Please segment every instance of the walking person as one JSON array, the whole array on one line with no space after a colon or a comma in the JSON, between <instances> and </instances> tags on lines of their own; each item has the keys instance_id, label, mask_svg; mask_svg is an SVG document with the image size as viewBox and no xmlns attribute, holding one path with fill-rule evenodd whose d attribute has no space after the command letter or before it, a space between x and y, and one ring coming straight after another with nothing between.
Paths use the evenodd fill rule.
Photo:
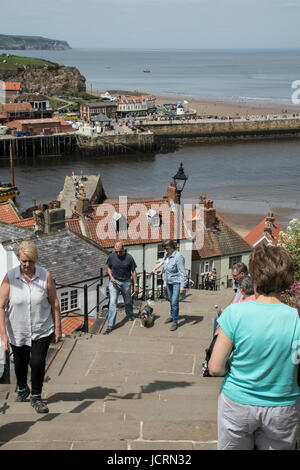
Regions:
<instances>
[{"instance_id":1,"label":"walking person","mask_svg":"<svg viewBox=\"0 0 300 470\"><path fill-rule=\"evenodd\" d=\"M8 271L0 288L0 328L1 340L5 350L9 351L11 346L13 354L15 371L17 382L17 402L24 402L30 394L30 389L27 384L28 365L31 369L31 394L30 398L31 404L38 413L48 413L49 409L46 404L41 398L42 389L44 378L46 357L50 342L53 337L56 343L61 339L61 317L59 303L54 282L50 272L37 264L38 258L37 246L32 241L24 241L19 245L18 254L20 265Z\"/></svg>"},{"instance_id":2,"label":"walking person","mask_svg":"<svg viewBox=\"0 0 300 470\"><path fill-rule=\"evenodd\" d=\"M118 298L120 293L122 294L124 300L126 316L130 321L134 320L132 297L132 285L131 276L134 284L133 292L137 294L138 290L136 267L136 264L132 256L128 254L121 242L117 242L114 247L115 251L109 255L107 262L108 268L107 267L109 278L110 278L109 287L110 300L108 318L108 326L104 334L109 334L113 329L115 325Z\"/></svg>"},{"instance_id":3,"label":"walking person","mask_svg":"<svg viewBox=\"0 0 300 470\"><path fill-rule=\"evenodd\" d=\"M218 321L220 326L217 339L208 366L211 376L224 376L218 402L218 450L295 450L298 427L297 407L300 403L300 389L296 379L299 365L300 323L298 310L280 302L280 293L290 287L294 279L293 259L284 248L277 246L258 246L253 251L250 258L249 269L254 285L256 300L232 304L224 310ZM232 352L230 363L227 362Z\"/></svg>"},{"instance_id":4,"label":"walking person","mask_svg":"<svg viewBox=\"0 0 300 470\"><path fill-rule=\"evenodd\" d=\"M179 295L184 293L186 282L187 284L187 277L185 267L185 260L182 254L177 251L176 246L176 242L172 240L166 240L163 244L166 253L163 259L163 278L166 283L168 297L170 304L170 315L164 323L172 323L170 330L174 331L178 328L179 306Z\"/></svg>"}]
</instances>

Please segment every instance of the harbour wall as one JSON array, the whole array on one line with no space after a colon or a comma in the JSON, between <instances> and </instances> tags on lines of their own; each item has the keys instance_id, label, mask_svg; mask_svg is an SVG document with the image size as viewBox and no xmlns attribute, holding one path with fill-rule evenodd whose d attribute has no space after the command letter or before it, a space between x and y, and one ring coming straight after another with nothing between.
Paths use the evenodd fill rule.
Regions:
<instances>
[{"instance_id":1,"label":"harbour wall","mask_svg":"<svg viewBox=\"0 0 300 470\"><path fill-rule=\"evenodd\" d=\"M252 120L198 120L186 122L176 121L141 121L137 127L144 131L149 130L154 133L157 146L166 139L170 141L176 141L181 144L195 142L220 142L228 140L248 140L263 139L286 138L293 138L300 137L300 118L290 118L292 119Z\"/></svg>"}]
</instances>

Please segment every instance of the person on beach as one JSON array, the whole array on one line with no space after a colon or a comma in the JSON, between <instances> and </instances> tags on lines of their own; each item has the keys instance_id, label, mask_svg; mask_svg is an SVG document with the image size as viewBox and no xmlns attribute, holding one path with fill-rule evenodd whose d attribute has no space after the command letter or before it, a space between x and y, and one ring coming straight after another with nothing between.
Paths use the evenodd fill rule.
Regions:
<instances>
[{"instance_id":1,"label":"person on beach","mask_svg":"<svg viewBox=\"0 0 300 470\"><path fill-rule=\"evenodd\" d=\"M32 241L24 241L19 245L18 254L20 265L8 271L0 288L0 332L2 344L5 350L9 351L11 346L13 354L15 371L17 382L17 402L25 402L30 393L27 383L28 368L30 364L31 372L31 394L30 398L31 404L38 413L48 413L49 409L46 404L41 398L42 388L44 379L46 355L52 338L57 342L61 339L62 332L61 327L61 316L59 303L54 282L50 272L37 264L38 258L37 246Z\"/></svg>"},{"instance_id":2,"label":"person on beach","mask_svg":"<svg viewBox=\"0 0 300 470\"><path fill-rule=\"evenodd\" d=\"M134 293L138 292L137 276L136 269L136 264L132 256L128 254L121 242L117 242L114 247L115 251L109 255L107 262L108 267L107 269L110 280L109 285L109 290L110 298L108 318L108 325L105 334L109 334L114 329L117 310L117 303L120 292L124 300L126 316L130 321L134 320L133 308L131 292L132 283L131 279L131 275L134 283Z\"/></svg>"},{"instance_id":3,"label":"person on beach","mask_svg":"<svg viewBox=\"0 0 300 470\"><path fill-rule=\"evenodd\" d=\"M300 389L296 379L299 365L300 323L298 310L280 302L280 293L290 287L294 279L293 259L284 248L277 246L257 246L250 256L249 271L254 283L256 300L233 304L226 308L218 320L220 326L217 339L208 365L210 376L224 376L218 401L218 450L295 450L298 427L297 407L299 407Z\"/></svg>"},{"instance_id":4,"label":"person on beach","mask_svg":"<svg viewBox=\"0 0 300 470\"><path fill-rule=\"evenodd\" d=\"M170 330L174 331L178 328L179 306L179 296L184 293L186 282L187 284L187 277L185 267L185 260L182 254L177 251L177 245L175 241L168 239L163 244L166 253L163 259L163 279L166 283L167 292L170 305L170 316L166 319L165 323L172 323Z\"/></svg>"},{"instance_id":5,"label":"person on beach","mask_svg":"<svg viewBox=\"0 0 300 470\"><path fill-rule=\"evenodd\" d=\"M239 286L242 296L241 300L238 303L251 300L256 300L256 295L255 297L253 282L251 276L247 275L248 276L244 276L239 279Z\"/></svg>"}]
</instances>

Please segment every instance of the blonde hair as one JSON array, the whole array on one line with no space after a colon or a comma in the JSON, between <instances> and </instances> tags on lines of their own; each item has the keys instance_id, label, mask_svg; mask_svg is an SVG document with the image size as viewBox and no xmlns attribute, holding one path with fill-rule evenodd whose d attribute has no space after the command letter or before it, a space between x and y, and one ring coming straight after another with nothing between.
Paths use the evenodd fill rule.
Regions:
<instances>
[{"instance_id":1,"label":"blonde hair","mask_svg":"<svg viewBox=\"0 0 300 470\"><path fill-rule=\"evenodd\" d=\"M18 256L20 256L20 252L22 251L30 260L36 263L37 263L38 259L38 251L36 246L34 242L30 241L24 241L22 242L21 242L18 248Z\"/></svg>"}]
</instances>

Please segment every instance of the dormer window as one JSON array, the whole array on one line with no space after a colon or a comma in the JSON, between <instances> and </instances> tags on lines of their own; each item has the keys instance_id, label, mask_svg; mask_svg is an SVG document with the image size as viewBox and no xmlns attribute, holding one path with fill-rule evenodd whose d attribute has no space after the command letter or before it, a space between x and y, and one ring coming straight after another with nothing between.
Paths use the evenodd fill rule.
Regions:
<instances>
[{"instance_id":1,"label":"dormer window","mask_svg":"<svg viewBox=\"0 0 300 470\"><path fill-rule=\"evenodd\" d=\"M150 226L154 228L159 228L161 225L161 216L156 210L150 209L146 214Z\"/></svg>"},{"instance_id":2,"label":"dormer window","mask_svg":"<svg viewBox=\"0 0 300 470\"><path fill-rule=\"evenodd\" d=\"M117 233L120 232L127 231L127 222L126 218L122 214L115 212L112 218L112 222Z\"/></svg>"}]
</instances>

